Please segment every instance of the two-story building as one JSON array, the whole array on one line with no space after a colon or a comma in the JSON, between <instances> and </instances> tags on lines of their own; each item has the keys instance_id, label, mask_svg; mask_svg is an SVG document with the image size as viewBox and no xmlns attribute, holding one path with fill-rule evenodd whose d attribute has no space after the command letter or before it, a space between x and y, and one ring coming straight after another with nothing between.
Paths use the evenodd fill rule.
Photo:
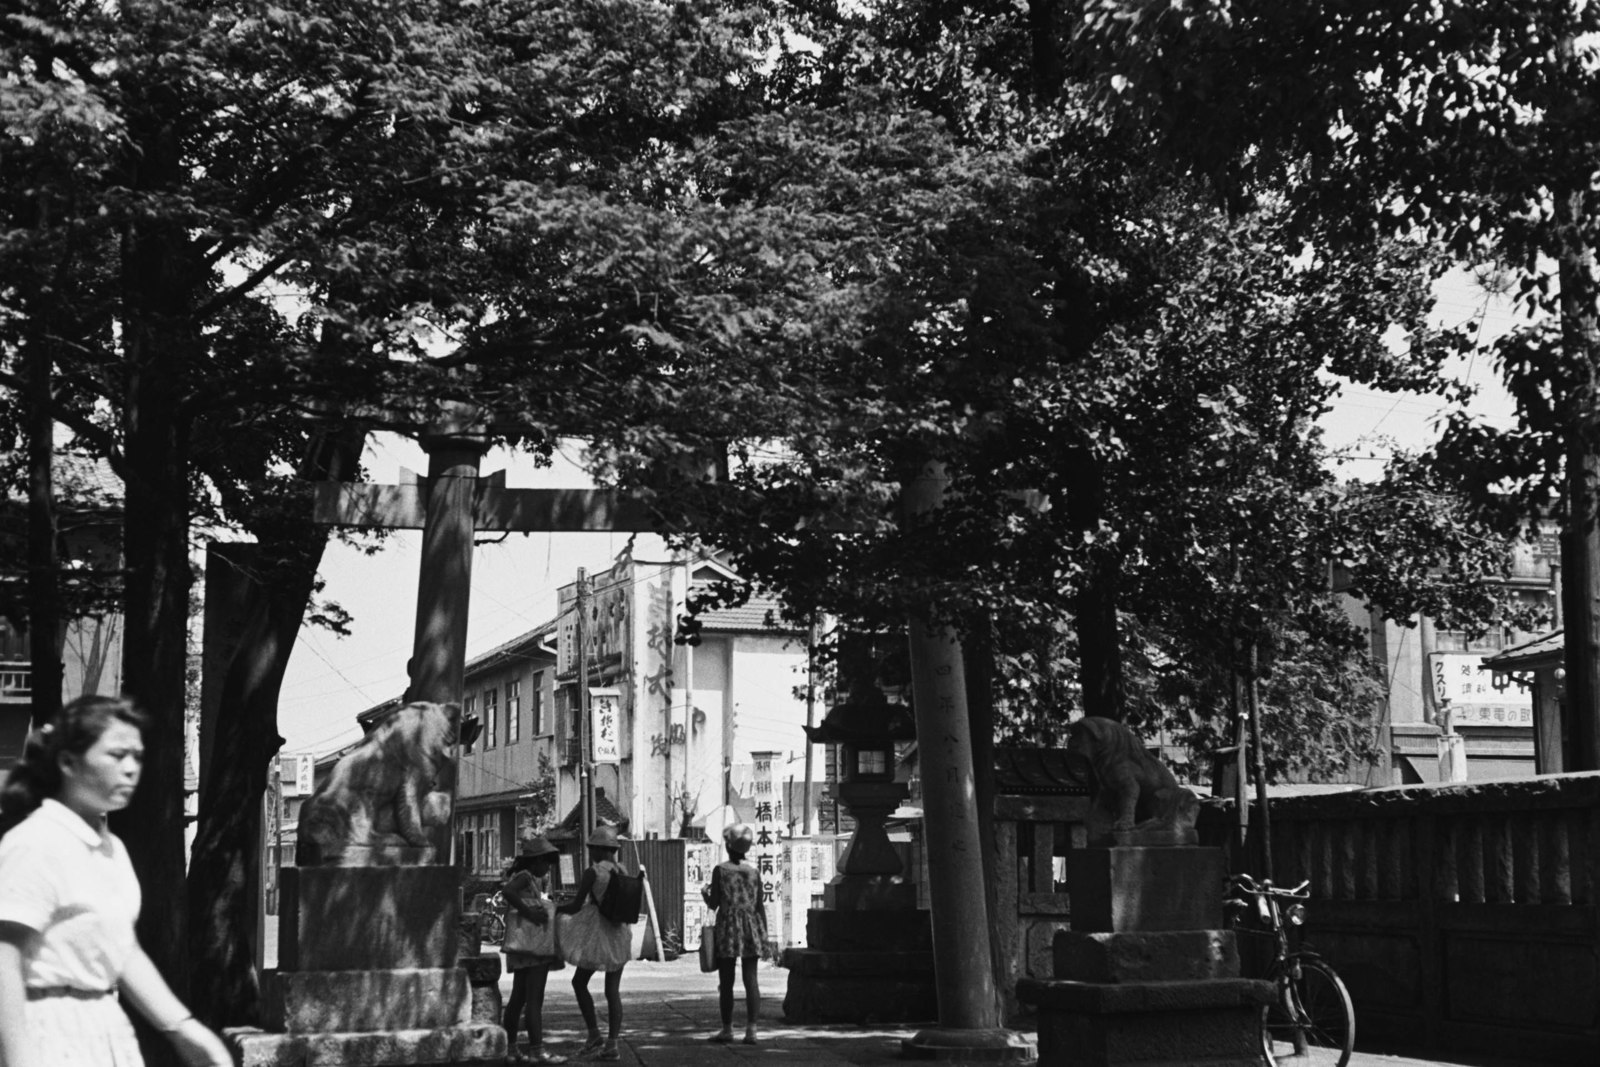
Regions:
<instances>
[{"instance_id":1,"label":"two-story building","mask_svg":"<svg viewBox=\"0 0 1600 1067\"><path fill-rule=\"evenodd\" d=\"M115 693L120 691L123 627L118 599L123 511L121 483L105 460L77 452L57 452L53 465L63 619L57 642L62 668L62 701L86 694ZM0 774L18 759L31 720L33 675L28 637L20 610L13 619L0 617ZM6 563L0 566L0 609L22 604L26 594L27 518L23 499L0 500L0 543Z\"/></svg>"},{"instance_id":2,"label":"two-story building","mask_svg":"<svg viewBox=\"0 0 1600 1067\"><path fill-rule=\"evenodd\" d=\"M780 622L778 601L754 596L743 606L702 611L694 643L678 643L675 638L687 615L688 599L716 580L735 576L713 557L672 552L657 539L640 538L636 550L622 554L609 569L584 582L581 627L578 582L559 591L556 727L559 758L558 801L563 810L579 802L579 638L581 629L593 726L583 737L595 759L595 783L626 817L635 836L691 837L717 812L737 808L759 757L779 762L785 787L793 780L803 787L809 658L806 632ZM813 766L813 780L821 779L821 766Z\"/></svg>"},{"instance_id":3,"label":"two-story building","mask_svg":"<svg viewBox=\"0 0 1600 1067\"><path fill-rule=\"evenodd\" d=\"M482 730L458 761L455 843L460 864L475 875L494 876L514 857L518 835L531 830L566 837L582 798L581 746L588 749L599 819L622 826L635 837L702 837L707 819L749 817L756 765L772 767L792 823L799 820L805 781L807 633L778 624L778 602L757 596L742 607L703 612L696 645L675 641L694 591L733 573L711 557L672 551L659 538L641 537L608 568L558 591L558 617L466 662L462 711L477 718ZM400 705L398 695L356 716L366 730ZM590 717L580 731L580 657L587 668ZM353 745L317 758L318 779ZM293 841L293 810L284 812L286 840ZM822 758L812 764L813 782L824 779ZM823 800L820 786L811 791L813 810Z\"/></svg>"},{"instance_id":4,"label":"two-story building","mask_svg":"<svg viewBox=\"0 0 1600 1067\"><path fill-rule=\"evenodd\" d=\"M1384 618L1380 608L1346 597L1346 614L1367 632L1371 655L1386 693L1378 712L1388 747L1388 764L1370 784L1374 786L1522 776L1536 774L1534 697L1531 691L1483 660L1529 640L1535 635L1504 629L1477 636L1440 628L1427 616L1402 622ZM1508 588L1516 597L1537 605L1553 606L1558 598L1559 548L1554 531L1516 544ZM1334 591L1346 588L1336 570Z\"/></svg>"}]
</instances>

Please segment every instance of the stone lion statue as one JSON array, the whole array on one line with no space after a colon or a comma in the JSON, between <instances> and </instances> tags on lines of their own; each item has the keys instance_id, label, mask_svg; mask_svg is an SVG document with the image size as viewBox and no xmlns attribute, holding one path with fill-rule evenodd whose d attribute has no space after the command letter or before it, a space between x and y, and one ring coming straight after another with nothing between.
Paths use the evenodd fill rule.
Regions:
<instances>
[{"instance_id":1,"label":"stone lion statue","mask_svg":"<svg viewBox=\"0 0 1600 1067\"><path fill-rule=\"evenodd\" d=\"M1087 825L1089 844L1160 845L1196 845L1195 823L1199 801L1191 791L1181 786L1166 765L1146 751L1141 740L1124 724L1104 717L1086 716L1070 726L1065 756L1070 771L1089 786L1091 797Z\"/></svg>"},{"instance_id":2,"label":"stone lion statue","mask_svg":"<svg viewBox=\"0 0 1600 1067\"><path fill-rule=\"evenodd\" d=\"M404 705L373 728L355 749L340 759L327 779L302 806L299 816L297 862L301 865L362 865L383 862L382 855L405 847L429 850L412 861L429 863L434 843L429 830L449 822L452 804L451 793L437 786L449 768L452 746L456 743L460 708L454 704L415 702Z\"/></svg>"}]
</instances>

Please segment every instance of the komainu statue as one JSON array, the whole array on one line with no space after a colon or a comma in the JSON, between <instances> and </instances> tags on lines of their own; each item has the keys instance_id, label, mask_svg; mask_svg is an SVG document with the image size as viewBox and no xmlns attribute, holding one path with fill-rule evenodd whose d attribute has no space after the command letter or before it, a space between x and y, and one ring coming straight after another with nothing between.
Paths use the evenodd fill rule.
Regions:
<instances>
[{"instance_id":1,"label":"komainu statue","mask_svg":"<svg viewBox=\"0 0 1600 1067\"><path fill-rule=\"evenodd\" d=\"M429 863L433 858L431 828L448 824L452 806L451 793L439 785L452 781L451 751L457 739L458 705L416 702L404 705L373 728L354 750L343 757L303 806L299 814L297 862L302 866L330 865L359 866L400 862Z\"/></svg>"},{"instance_id":2,"label":"komainu statue","mask_svg":"<svg viewBox=\"0 0 1600 1067\"><path fill-rule=\"evenodd\" d=\"M1091 797L1087 825L1089 845L1196 845L1195 823L1199 804L1194 793L1180 785L1166 765L1145 750L1142 742L1126 725L1108 718L1089 715L1071 725L1066 750L1067 763L1073 774L1088 785Z\"/></svg>"}]
</instances>

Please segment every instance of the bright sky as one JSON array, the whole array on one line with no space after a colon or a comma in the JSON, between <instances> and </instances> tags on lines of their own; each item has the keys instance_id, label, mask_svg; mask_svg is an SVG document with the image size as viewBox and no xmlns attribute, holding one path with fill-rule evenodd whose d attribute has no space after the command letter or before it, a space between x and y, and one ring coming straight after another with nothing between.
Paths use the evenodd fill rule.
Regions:
<instances>
[{"instance_id":1,"label":"bright sky","mask_svg":"<svg viewBox=\"0 0 1600 1067\"><path fill-rule=\"evenodd\" d=\"M322 567L327 595L353 613L349 638L310 628L301 631L280 696L279 729L286 739L285 752L325 753L361 736L354 715L403 691L412 639L420 533L393 533L380 553L370 557L344 545L330 544ZM478 655L554 617L557 588L572 581L579 566L595 572L607 567L628 542L626 533L510 534L504 540L479 546L474 558L469 613L468 656ZM1437 435L1438 398L1392 395L1347 385L1323 423L1330 449L1347 451L1351 458L1339 467L1341 477L1375 478L1394 448L1420 449ZM1507 302L1488 295L1465 274L1447 277L1440 289L1438 317L1449 324L1480 322L1484 341L1503 333L1516 322ZM555 468L539 470L504 453L490 453L483 465L484 474L506 468L511 487L573 487L585 484L574 453L559 458ZM387 434L373 439L367 457L371 478L393 483L402 467L425 473L427 460L414 441ZM1512 409L1493 368L1481 360L1451 369L1482 389L1473 409L1496 423L1510 424Z\"/></svg>"}]
</instances>

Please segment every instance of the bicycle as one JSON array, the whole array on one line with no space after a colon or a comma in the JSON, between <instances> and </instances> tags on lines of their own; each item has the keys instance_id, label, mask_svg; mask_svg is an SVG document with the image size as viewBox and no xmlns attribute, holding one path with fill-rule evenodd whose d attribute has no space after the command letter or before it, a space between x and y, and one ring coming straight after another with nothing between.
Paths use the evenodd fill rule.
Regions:
<instances>
[{"instance_id":1,"label":"bicycle","mask_svg":"<svg viewBox=\"0 0 1600 1067\"><path fill-rule=\"evenodd\" d=\"M505 918L506 902L501 892L496 892L484 904L479 913L479 937L483 944L498 945L503 942L506 927Z\"/></svg>"},{"instance_id":2,"label":"bicycle","mask_svg":"<svg viewBox=\"0 0 1600 1067\"><path fill-rule=\"evenodd\" d=\"M1308 948L1290 948L1288 926L1300 927L1305 921L1309 881L1290 889L1276 887L1268 880L1256 881L1246 873L1232 879L1232 889L1251 899L1230 898L1227 904L1252 912L1263 929L1242 928L1243 933L1273 937L1274 957L1265 977L1277 989L1273 1003L1262 1009L1262 1051L1268 1067L1274 1067L1289 1058L1308 1067L1346 1067L1353 1050L1356 1030L1353 1005L1346 986L1329 963Z\"/></svg>"}]
</instances>

